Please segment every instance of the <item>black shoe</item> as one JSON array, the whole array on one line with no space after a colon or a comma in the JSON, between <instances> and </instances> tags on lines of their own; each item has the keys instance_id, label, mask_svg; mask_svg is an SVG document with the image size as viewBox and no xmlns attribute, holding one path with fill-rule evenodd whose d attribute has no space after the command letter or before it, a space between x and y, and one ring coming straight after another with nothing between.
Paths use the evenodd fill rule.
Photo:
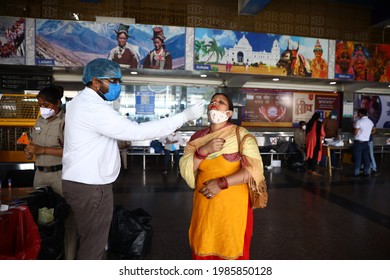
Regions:
<instances>
[{"instance_id":1,"label":"black shoe","mask_svg":"<svg viewBox=\"0 0 390 280\"><path fill-rule=\"evenodd\" d=\"M347 177L352 178L359 178L360 176L360 174L355 175L357 174L352 174Z\"/></svg>"},{"instance_id":2,"label":"black shoe","mask_svg":"<svg viewBox=\"0 0 390 280\"><path fill-rule=\"evenodd\" d=\"M371 176L375 177L379 175L380 174L376 172L378 171L371 171Z\"/></svg>"},{"instance_id":3,"label":"black shoe","mask_svg":"<svg viewBox=\"0 0 390 280\"><path fill-rule=\"evenodd\" d=\"M371 175L369 174L364 174L361 176L365 177L369 177Z\"/></svg>"},{"instance_id":4,"label":"black shoe","mask_svg":"<svg viewBox=\"0 0 390 280\"><path fill-rule=\"evenodd\" d=\"M161 174L167 174L167 170L165 169L164 168L161 172Z\"/></svg>"}]
</instances>

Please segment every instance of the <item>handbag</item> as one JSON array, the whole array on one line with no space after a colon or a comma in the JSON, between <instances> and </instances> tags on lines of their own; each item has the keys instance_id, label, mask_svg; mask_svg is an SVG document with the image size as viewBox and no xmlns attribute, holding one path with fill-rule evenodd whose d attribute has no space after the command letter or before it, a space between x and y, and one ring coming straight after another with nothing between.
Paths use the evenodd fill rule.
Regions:
<instances>
[{"instance_id":1,"label":"handbag","mask_svg":"<svg viewBox=\"0 0 390 280\"><path fill-rule=\"evenodd\" d=\"M263 208L267 206L268 201L268 197L266 181L265 179L261 181L256 185L256 184L253 179L251 177L252 183L248 183L248 186L251 204L252 209ZM237 125L236 130L236 134L238 143L239 151L240 156L242 157L243 145L246 139L251 138L257 143L256 139L252 134L248 134L243 137L243 139L240 139L239 128Z\"/></svg>"}]
</instances>

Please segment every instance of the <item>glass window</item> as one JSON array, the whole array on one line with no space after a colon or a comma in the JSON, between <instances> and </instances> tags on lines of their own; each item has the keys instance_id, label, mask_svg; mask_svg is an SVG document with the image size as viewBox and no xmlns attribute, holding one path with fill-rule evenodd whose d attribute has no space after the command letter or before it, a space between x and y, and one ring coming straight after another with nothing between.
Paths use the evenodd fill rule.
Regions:
<instances>
[{"instance_id":1,"label":"glass window","mask_svg":"<svg viewBox=\"0 0 390 280\"><path fill-rule=\"evenodd\" d=\"M148 85L122 85L122 91L119 101L119 111L121 115L128 115L128 118L139 123L160 119L169 116L177 114L198 101L204 99L208 102L216 91L216 89L212 87L197 87ZM204 116L195 122L195 120L184 125L185 126L203 126L207 125L206 106Z\"/></svg>"}]
</instances>

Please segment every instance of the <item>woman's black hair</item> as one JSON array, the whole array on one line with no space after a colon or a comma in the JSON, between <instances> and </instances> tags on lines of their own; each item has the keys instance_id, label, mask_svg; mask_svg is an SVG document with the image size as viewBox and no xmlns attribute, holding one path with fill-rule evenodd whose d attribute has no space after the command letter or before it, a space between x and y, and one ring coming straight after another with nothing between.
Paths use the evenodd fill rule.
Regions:
<instances>
[{"instance_id":1,"label":"woman's black hair","mask_svg":"<svg viewBox=\"0 0 390 280\"><path fill-rule=\"evenodd\" d=\"M229 110L233 111L234 109L233 103L229 96L227 94L223 93L216 93L212 96L211 100L217 95L223 95L228 101L228 106Z\"/></svg>"},{"instance_id":2,"label":"woman's black hair","mask_svg":"<svg viewBox=\"0 0 390 280\"><path fill-rule=\"evenodd\" d=\"M40 90L37 96L38 97L42 97L46 100L52 104L56 104L59 100L61 105L61 100L64 94L64 90L63 87L55 85L51 85Z\"/></svg>"},{"instance_id":3,"label":"woman's black hair","mask_svg":"<svg viewBox=\"0 0 390 280\"><path fill-rule=\"evenodd\" d=\"M320 114L318 111L314 113L309 121L307 122L306 127L306 134L311 131L312 128L315 121L316 121L320 118Z\"/></svg>"}]
</instances>

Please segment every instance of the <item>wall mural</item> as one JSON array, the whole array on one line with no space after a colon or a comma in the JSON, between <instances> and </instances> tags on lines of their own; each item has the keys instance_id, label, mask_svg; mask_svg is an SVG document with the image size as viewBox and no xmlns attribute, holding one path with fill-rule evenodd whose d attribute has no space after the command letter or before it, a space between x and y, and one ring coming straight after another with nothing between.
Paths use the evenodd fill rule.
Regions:
<instances>
[{"instance_id":1,"label":"wall mural","mask_svg":"<svg viewBox=\"0 0 390 280\"><path fill-rule=\"evenodd\" d=\"M124 67L133 68L176 69L184 69L185 59L185 27L159 26L135 24L127 25L115 23L109 23L53 20L36 19L36 65L75 67L82 67L95 58L108 58L116 61Z\"/></svg>"},{"instance_id":2,"label":"wall mural","mask_svg":"<svg viewBox=\"0 0 390 280\"><path fill-rule=\"evenodd\" d=\"M336 52L335 75L335 79L354 80L360 80L374 82L390 82L390 45L367 44L362 43L338 40L336 43Z\"/></svg>"},{"instance_id":3,"label":"wall mural","mask_svg":"<svg viewBox=\"0 0 390 280\"><path fill-rule=\"evenodd\" d=\"M195 28L195 34L194 51L195 55L194 70L206 70L220 72L228 72L253 74L310 77L315 78L328 78L328 40L324 39L310 38L269 34L223 30L200 28Z\"/></svg>"},{"instance_id":4,"label":"wall mural","mask_svg":"<svg viewBox=\"0 0 390 280\"><path fill-rule=\"evenodd\" d=\"M186 38L186 27L109 23L98 22L33 19L27 20L15 17L0 17L0 64L21 64L43 66L82 67L91 60L97 58L108 58L119 62L124 68L133 68L174 69L185 70L186 58L189 64L194 63L193 70L239 73L257 75L272 75L354 80L363 80L377 82L390 82L390 45L365 43L337 40L270 34L201 28L188 28L194 31L194 36ZM329 47L331 42L336 44L335 50ZM31 34L24 31L32 29L36 31ZM26 57L36 58L26 62ZM26 45L35 47L26 50Z\"/></svg>"},{"instance_id":5,"label":"wall mural","mask_svg":"<svg viewBox=\"0 0 390 280\"><path fill-rule=\"evenodd\" d=\"M0 64L25 64L25 18L9 17L0 17Z\"/></svg>"}]
</instances>

